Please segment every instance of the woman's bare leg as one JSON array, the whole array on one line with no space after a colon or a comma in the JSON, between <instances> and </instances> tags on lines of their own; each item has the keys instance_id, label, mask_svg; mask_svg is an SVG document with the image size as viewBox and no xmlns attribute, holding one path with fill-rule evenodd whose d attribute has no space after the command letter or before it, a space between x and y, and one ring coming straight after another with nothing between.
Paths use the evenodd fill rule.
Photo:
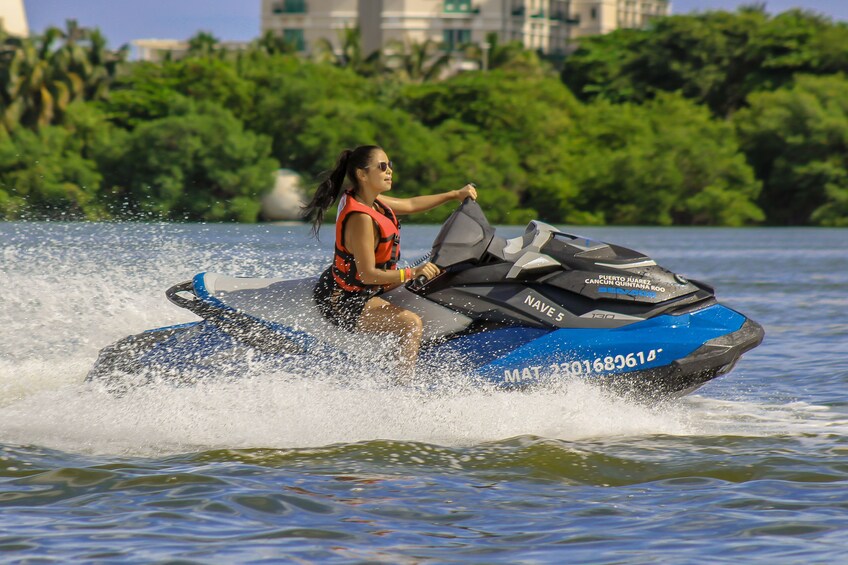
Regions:
<instances>
[{"instance_id":1,"label":"woman's bare leg","mask_svg":"<svg viewBox=\"0 0 848 565\"><path fill-rule=\"evenodd\" d=\"M410 311L391 304L382 298L375 297L367 301L357 323L356 330L371 333L390 333L396 335L400 338L400 367L405 376L411 376L417 360L423 334L423 325L420 316Z\"/></svg>"}]
</instances>

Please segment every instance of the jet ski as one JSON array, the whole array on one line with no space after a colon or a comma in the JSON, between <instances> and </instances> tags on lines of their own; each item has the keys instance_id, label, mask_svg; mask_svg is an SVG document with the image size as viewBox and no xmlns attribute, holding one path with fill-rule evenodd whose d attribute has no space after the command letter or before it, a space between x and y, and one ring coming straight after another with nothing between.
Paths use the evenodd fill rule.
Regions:
<instances>
[{"instance_id":1,"label":"jet ski","mask_svg":"<svg viewBox=\"0 0 848 565\"><path fill-rule=\"evenodd\" d=\"M442 270L430 281L415 280L382 294L387 301L420 314L424 324L424 338L417 372L446 374L487 386L524 389L538 384L583 379L619 391L654 398L676 397L691 393L712 379L730 372L742 355L762 342L765 332L758 323L717 302L713 287L671 272L638 251L564 232L543 222L532 221L521 236L509 239L499 237L476 202L467 198L444 223L427 258ZM392 348L383 337L347 332L331 325L321 316L311 296L316 279L244 278L204 272L165 291L169 301L200 316L200 321L150 330L124 339L102 350L87 378L117 391L160 380L183 385L216 376L242 374L267 363L308 375L323 371L354 375L357 363L384 364L390 373Z\"/></svg>"}]
</instances>

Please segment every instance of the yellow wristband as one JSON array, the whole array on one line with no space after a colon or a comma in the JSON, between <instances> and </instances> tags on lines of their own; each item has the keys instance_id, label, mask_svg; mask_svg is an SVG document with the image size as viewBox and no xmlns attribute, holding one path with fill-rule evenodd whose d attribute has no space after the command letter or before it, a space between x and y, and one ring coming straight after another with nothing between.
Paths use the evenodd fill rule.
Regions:
<instances>
[{"instance_id":1,"label":"yellow wristband","mask_svg":"<svg viewBox=\"0 0 848 565\"><path fill-rule=\"evenodd\" d=\"M405 282L406 278L406 274L405 269L400 269L400 281L401 283Z\"/></svg>"}]
</instances>

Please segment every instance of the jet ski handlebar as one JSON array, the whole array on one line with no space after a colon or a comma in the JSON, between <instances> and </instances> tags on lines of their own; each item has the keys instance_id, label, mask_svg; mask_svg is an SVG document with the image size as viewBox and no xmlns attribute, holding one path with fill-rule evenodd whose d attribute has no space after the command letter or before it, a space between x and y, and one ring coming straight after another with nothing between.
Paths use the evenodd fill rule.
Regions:
<instances>
[{"instance_id":1,"label":"jet ski handlebar","mask_svg":"<svg viewBox=\"0 0 848 565\"><path fill-rule=\"evenodd\" d=\"M464 263L475 263L482 257L494 237L495 231L488 222L482 209L476 201L468 197L463 202L448 218L435 238L431 253L431 262L441 269Z\"/></svg>"},{"instance_id":2,"label":"jet ski handlebar","mask_svg":"<svg viewBox=\"0 0 848 565\"><path fill-rule=\"evenodd\" d=\"M448 217L436 237L431 251L422 258L431 262L442 270L454 264L478 259L485 247L478 249L482 236L487 246L494 231L489 225L481 209L474 199L466 197L457 209ZM419 275L407 285L409 289L416 292L422 289L428 282L424 275ZM486 238L487 229L492 231ZM415 263L424 263L421 259Z\"/></svg>"},{"instance_id":3,"label":"jet ski handlebar","mask_svg":"<svg viewBox=\"0 0 848 565\"><path fill-rule=\"evenodd\" d=\"M427 281L426 277L424 275L420 275L410 282L409 289L415 292L419 291L426 285Z\"/></svg>"}]
</instances>

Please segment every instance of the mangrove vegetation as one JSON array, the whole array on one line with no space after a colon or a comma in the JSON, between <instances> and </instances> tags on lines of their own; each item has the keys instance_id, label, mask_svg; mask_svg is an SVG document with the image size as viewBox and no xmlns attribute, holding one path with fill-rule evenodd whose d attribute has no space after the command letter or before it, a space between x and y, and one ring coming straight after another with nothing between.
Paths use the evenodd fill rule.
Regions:
<instances>
[{"instance_id":1,"label":"mangrove vegetation","mask_svg":"<svg viewBox=\"0 0 848 565\"><path fill-rule=\"evenodd\" d=\"M441 191L475 182L480 188L480 200L493 222L519 224L536 217L555 224L742 225L847 226L848 218L848 25L797 9L772 16L757 6L657 19L649 29L620 31L583 39L575 52L556 64L514 43L500 43L492 36L485 52L472 44L453 54L432 43L388 46L384 52L363 54L357 29L345 31L337 51L329 43L314 46L311 58L297 53L282 38L266 35L240 51L225 50L208 32L193 36L187 56L158 62L129 61L127 48L111 50L100 32L71 23L27 39L0 34L0 219L119 219L252 222L260 219L260 199L280 167L297 171L311 187L344 148L366 143L383 145L396 164L396 191L402 197ZM439 221L451 210L443 209L416 218L421 221ZM448 72L459 56L476 71Z\"/></svg>"}]
</instances>

